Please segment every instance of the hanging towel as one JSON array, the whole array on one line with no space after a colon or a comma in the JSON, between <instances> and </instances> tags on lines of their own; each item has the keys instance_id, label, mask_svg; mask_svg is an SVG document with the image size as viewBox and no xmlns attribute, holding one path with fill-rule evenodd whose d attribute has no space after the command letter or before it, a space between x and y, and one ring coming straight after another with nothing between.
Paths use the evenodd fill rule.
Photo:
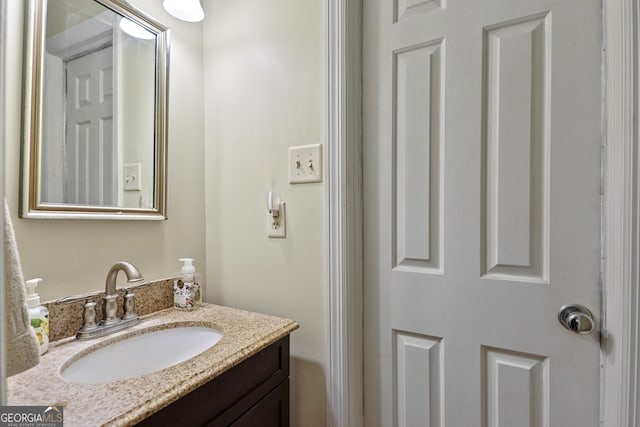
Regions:
<instances>
[{"instance_id":1,"label":"hanging towel","mask_svg":"<svg viewBox=\"0 0 640 427\"><path fill-rule=\"evenodd\" d=\"M5 314L6 320L5 324L7 376L11 376L31 368L39 363L40 359L38 342L34 331L30 326L26 301L26 294L23 275L13 227L6 198L4 204L4 274L5 296Z\"/></svg>"}]
</instances>

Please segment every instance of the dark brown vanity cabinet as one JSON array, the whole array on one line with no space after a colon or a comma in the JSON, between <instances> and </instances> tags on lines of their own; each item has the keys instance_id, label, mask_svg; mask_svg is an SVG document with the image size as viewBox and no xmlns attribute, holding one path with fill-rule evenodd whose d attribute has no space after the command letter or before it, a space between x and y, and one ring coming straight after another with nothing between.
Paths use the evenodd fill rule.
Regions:
<instances>
[{"instance_id":1,"label":"dark brown vanity cabinet","mask_svg":"<svg viewBox=\"0 0 640 427\"><path fill-rule=\"evenodd\" d=\"M286 336L238 365L139 423L138 426L179 426L183 427L198 426L220 427L225 426L243 427L254 426L266 427L289 426L289 336Z\"/></svg>"}]
</instances>

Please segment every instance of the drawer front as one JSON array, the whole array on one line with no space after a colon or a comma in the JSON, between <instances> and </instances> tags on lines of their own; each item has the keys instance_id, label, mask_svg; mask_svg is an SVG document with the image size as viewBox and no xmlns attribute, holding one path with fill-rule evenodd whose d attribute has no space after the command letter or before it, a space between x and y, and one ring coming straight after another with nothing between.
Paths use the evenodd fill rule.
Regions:
<instances>
[{"instance_id":1,"label":"drawer front","mask_svg":"<svg viewBox=\"0 0 640 427\"><path fill-rule=\"evenodd\" d=\"M228 371L142 421L137 425L142 426L175 425L190 426L210 425L215 426L228 426L260 401L289 377L289 336L286 336Z\"/></svg>"},{"instance_id":2,"label":"drawer front","mask_svg":"<svg viewBox=\"0 0 640 427\"><path fill-rule=\"evenodd\" d=\"M287 379L237 420L230 425L234 427L253 427L257 426L266 427L285 427L289 426L289 380Z\"/></svg>"}]
</instances>

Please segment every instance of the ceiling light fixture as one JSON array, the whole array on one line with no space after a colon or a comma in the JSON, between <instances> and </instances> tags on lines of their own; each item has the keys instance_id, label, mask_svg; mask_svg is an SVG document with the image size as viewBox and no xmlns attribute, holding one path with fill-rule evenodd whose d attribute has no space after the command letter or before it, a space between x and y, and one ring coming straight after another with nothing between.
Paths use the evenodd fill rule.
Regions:
<instances>
[{"instance_id":1,"label":"ceiling light fixture","mask_svg":"<svg viewBox=\"0 0 640 427\"><path fill-rule=\"evenodd\" d=\"M155 34L147 30L138 24L124 17L122 17L119 24L121 29L126 33L131 36L140 39L148 40L155 39Z\"/></svg>"},{"instance_id":2,"label":"ceiling light fixture","mask_svg":"<svg viewBox=\"0 0 640 427\"><path fill-rule=\"evenodd\" d=\"M177 18L189 22L198 22L204 20L204 12L200 3L200 0L163 0L163 7L168 13Z\"/></svg>"}]
</instances>

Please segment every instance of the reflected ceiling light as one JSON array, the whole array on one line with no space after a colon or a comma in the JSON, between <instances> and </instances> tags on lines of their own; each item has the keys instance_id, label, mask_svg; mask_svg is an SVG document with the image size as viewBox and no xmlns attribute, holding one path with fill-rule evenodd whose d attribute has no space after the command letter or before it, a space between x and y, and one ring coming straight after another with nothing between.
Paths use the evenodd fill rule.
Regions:
<instances>
[{"instance_id":1,"label":"reflected ceiling light","mask_svg":"<svg viewBox=\"0 0 640 427\"><path fill-rule=\"evenodd\" d=\"M119 23L120 27L124 32L133 37L140 39L150 40L155 38L154 34L136 23L128 19L123 17L121 18Z\"/></svg>"},{"instance_id":2,"label":"reflected ceiling light","mask_svg":"<svg viewBox=\"0 0 640 427\"><path fill-rule=\"evenodd\" d=\"M163 0L163 6L166 11L173 16L179 19L190 22L198 22L204 20L204 12L200 3L200 0Z\"/></svg>"}]
</instances>

